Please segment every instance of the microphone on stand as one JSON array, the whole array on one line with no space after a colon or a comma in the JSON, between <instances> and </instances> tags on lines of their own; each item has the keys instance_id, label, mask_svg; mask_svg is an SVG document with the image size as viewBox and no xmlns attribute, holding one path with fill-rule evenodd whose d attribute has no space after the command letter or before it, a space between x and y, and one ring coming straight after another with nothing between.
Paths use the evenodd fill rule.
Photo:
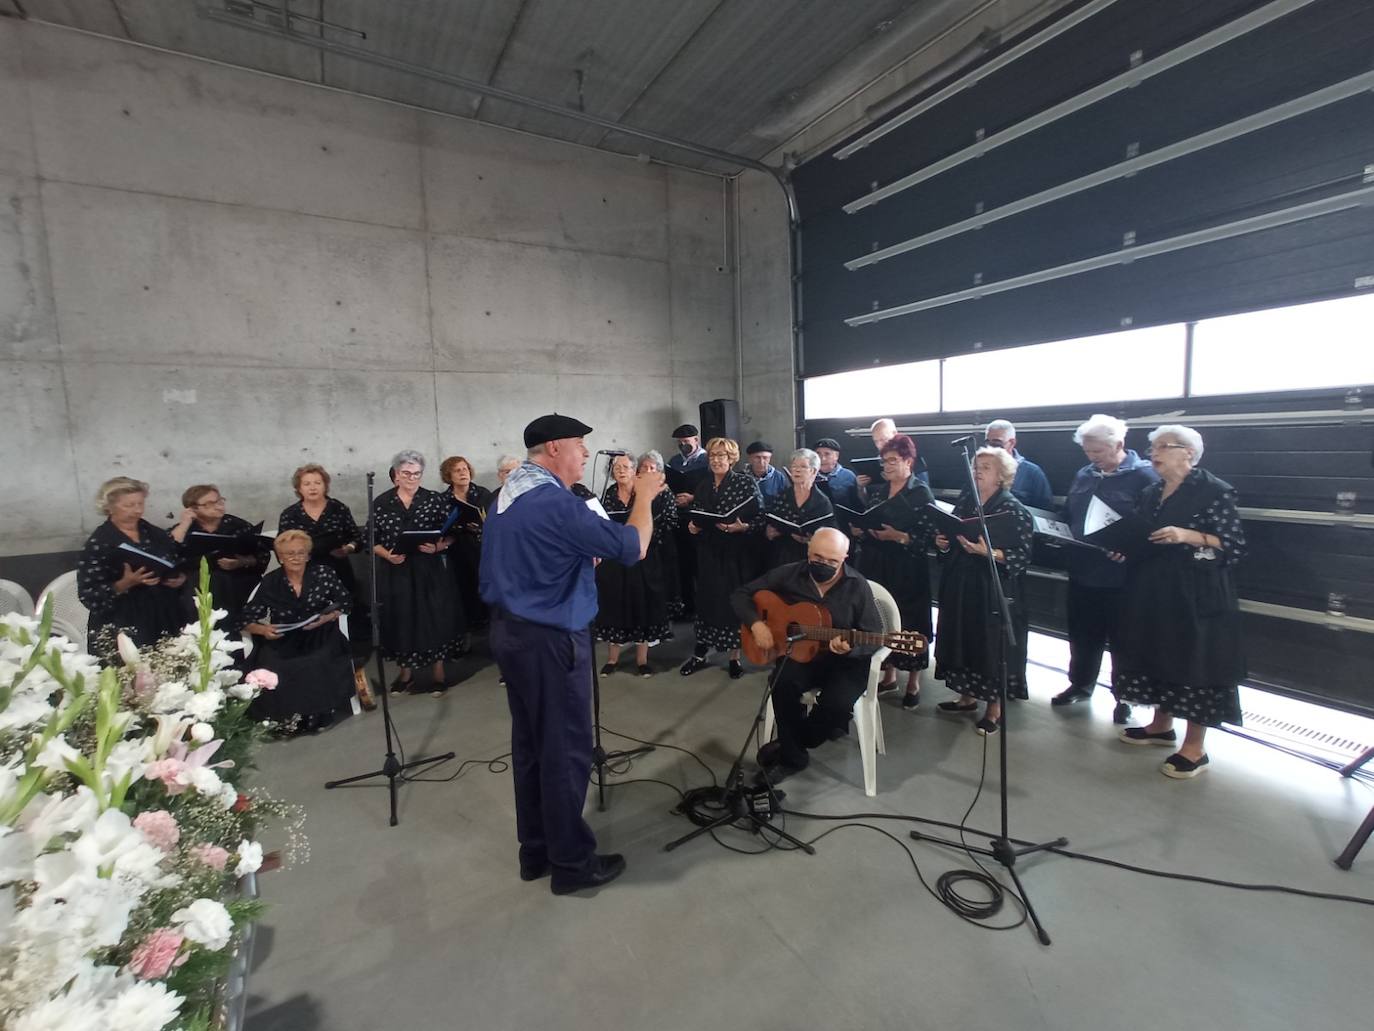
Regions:
<instances>
[{"instance_id":1,"label":"microphone on stand","mask_svg":"<svg viewBox=\"0 0 1374 1031\"><path fill-rule=\"evenodd\" d=\"M789 644L805 639L807 633L803 630L797 630L789 633L786 639Z\"/></svg>"},{"instance_id":2,"label":"microphone on stand","mask_svg":"<svg viewBox=\"0 0 1374 1031\"><path fill-rule=\"evenodd\" d=\"M977 434L970 434L950 441L949 447L957 448L961 448L967 444L976 443L978 436Z\"/></svg>"}]
</instances>

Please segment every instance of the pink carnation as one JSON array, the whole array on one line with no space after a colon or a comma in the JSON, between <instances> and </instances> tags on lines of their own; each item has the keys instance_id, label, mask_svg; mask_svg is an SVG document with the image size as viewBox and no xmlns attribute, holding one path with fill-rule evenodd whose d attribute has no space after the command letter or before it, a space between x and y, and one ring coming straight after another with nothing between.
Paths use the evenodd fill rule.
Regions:
<instances>
[{"instance_id":1,"label":"pink carnation","mask_svg":"<svg viewBox=\"0 0 1374 1031\"><path fill-rule=\"evenodd\" d=\"M172 970L185 963L189 955L180 953L185 939L182 934L172 928L161 928L151 933L132 953L128 968L140 980L151 980L163 978Z\"/></svg>"},{"instance_id":2,"label":"pink carnation","mask_svg":"<svg viewBox=\"0 0 1374 1031\"><path fill-rule=\"evenodd\" d=\"M148 780L161 780L168 794L175 795L182 793L186 790L186 784L181 783L176 779L186 769L187 763L171 756L148 764L144 768L144 777Z\"/></svg>"},{"instance_id":3,"label":"pink carnation","mask_svg":"<svg viewBox=\"0 0 1374 1031\"><path fill-rule=\"evenodd\" d=\"M278 675L269 670L260 668L248 672L245 677L246 682L255 686L262 690L274 690L278 684Z\"/></svg>"},{"instance_id":4,"label":"pink carnation","mask_svg":"<svg viewBox=\"0 0 1374 1031\"><path fill-rule=\"evenodd\" d=\"M180 829L174 817L167 811L158 810L141 812L133 821L133 825L154 845L165 852L170 852L177 844L180 838Z\"/></svg>"},{"instance_id":5,"label":"pink carnation","mask_svg":"<svg viewBox=\"0 0 1374 1031\"><path fill-rule=\"evenodd\" d=\"M209 844L200 844L190 850L190 855L195 859L216 870L221 872L225 869L229 856L228 851L220 846Z\"/></svg>"}]
</instances>

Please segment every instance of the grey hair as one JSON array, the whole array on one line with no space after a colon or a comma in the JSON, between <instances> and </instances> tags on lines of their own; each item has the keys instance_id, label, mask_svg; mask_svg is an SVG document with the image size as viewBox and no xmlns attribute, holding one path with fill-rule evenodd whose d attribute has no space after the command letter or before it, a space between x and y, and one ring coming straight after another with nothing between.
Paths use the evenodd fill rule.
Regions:
<instances>
[{"instance_id":1,"label":"grey hair","mask_svg":"<svg viewBox=\"0 0 1374 1031\"><path fill-rule=\"evenodd\" d=\"M1157 428L1148 435L1149 442L1153 444L1157 438L1166 436L1175 438L1180 443L1184 444L1191 452L1191 466L1197 466L1200 462L1204 451L1203 438L1195 429L1179 424L1166 424Z\"/></svg>"},{"instance_id":2,"label":"grey hair","mask_svg":"<svg viewBox=\"0 0 1374 1031\"><path fill-rule=\"evenodd\" d=\"M497 466L498 471L503 467L509 464L515 466L521 465L522 461L519 457L508 454L504 454L498 459Z\"/></svg>"},{"instance_id":3,"label":"grey hair","mask_svg":"<svg viewBox=\"0 0 1374 1031\"><path fill-rule=\"evenodd\" d=\"M895 420L889 417L881 417L873 422L870 428L870 433L875 432L880 428L890 428L895 432L897 428Z\"/></svg>"},{"instance_id":4,"label":"grey hair","mask_svg":"<svg viewBox=\"0 0 1374 1031\"><path fill-rule=\"evenodd\" d=\"M798 448L790 454L788 465L799 458L804 459L813 471L818 471L820 466L820 458L816 451L808 448Z\"/></svg>"},{"instance_id":5,"label":"grey hair","mask_svg":"<svg viewBox=\"0 0 1374 1031\"><path fill-rule=\"evenodd\" d=\"M1127 425L1124 420L1105 414L1098 413L1091 416L1076 429L1073 438L1075 444L1082 445L1088 438L1104 441L1111 444L1124 444L1127 432Z\"/></svg>"},{"instance_id":6,"label":"grey hair","mask_svg":"<svg viewBox=\"0 0 1374 1031\"><path fill-rule=\"evenodd\" d=\"M423 455L415 449L403 449L395 454L391 460L390 468L393 472L399 469L402 465L410 463L419 465L422 471L426 466L426 461Z\"/></svg>"},{"instance_id":7,"label":"grey hair","mask_svg":"<svg viewBox=\"0 0 1374 1031\"><path fill-rule=\"evenodd\" d=\"M648 461L652 463L656 471L663 472L665 468L665 464L663 456L660 451L654 449L650 449L639 455L635 462L636 470L645 462Z\"/></svg>"},{"instance_id":8,"label":"grey hair","mask_svg":"<svg viewBox=\"0 0 1374 1031\"><path fill-rule=\"evenodd\" d=\"M1005 419L995 419L987 424L985 431L985 435L995 430L1005 431L1009 438L1014 438L1016 434L1015 426L1009 421Z\"/></svg>"},{"instance_id":9,"label":"grey hair","mask_svg":"<svg viewBox=\"0 0 1374 1031\"><path fill-rule=\"evenodd\" d=\"M546 453L546 443L541 443L527 448L527 457L532 458Z\"/></svg>"},{"instance_id":10,"label":"grey hair","mask_svg":"<svg viewBox=\"0 0 1374 1031\"><path fill-rule=\"evenodd\" d=\"M999 482L1003 488L1009 488L1015 478L1017 470L1017 461L1011 454L1002 448L991 446L979 447L975 455L975 459L986 456L994 458L999 462L1001 472Z\"/></svg>"}]
</instances>

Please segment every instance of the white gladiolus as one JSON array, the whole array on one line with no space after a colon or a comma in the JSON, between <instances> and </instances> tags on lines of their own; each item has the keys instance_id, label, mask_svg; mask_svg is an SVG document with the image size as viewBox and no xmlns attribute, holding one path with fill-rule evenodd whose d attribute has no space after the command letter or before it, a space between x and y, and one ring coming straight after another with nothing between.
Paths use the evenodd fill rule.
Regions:
<instances>
[{"instance_id":1,"label":"white gladiolus","mask_svg":"<svg viewBox=\"0 0 1374 1031\"><path fill-rule=\"evenodd\" d=\"M245 839L238 844L237 851L239 861L235 870L235 875L240 877L248 874L257 872L261 867L263 858L263 850L260 843Z\"/></svg>"},{"instance_id":2,"label":"white gladiolus","mask_svg":"<svg viewBox=\"0 0 1374 1031\"><path fill-rule=\"evenodd\" d=\"M196 900L188 907L176 910L172 915L172 922L180 928L187 938L217 952L227 944L232 934L232 922L227 910L219 901L202 898Z\"/></svg>"},{"instance_id":3,"label":"white gladiolus","mask_svg":"<svg viewBox=\"0 0 1374 1031\"><path fill-rule=\"evenodd\" d=\"M138 664L140 657L138 649L132 640L125 633L119 632L116 638L117 650L120 657L126 666L134 667Z\"/></svg>"},{"instance_id":4,"label":"white gladiolus","mask_svg":"<svg viewBox=\"0 0 1374 1031\"><path fill-rule=\"evenodd\" d=\"M76 760L81 754L66 742L64 735L58 734L45 744L33 761L32 765L52 771L65 771L67 761Z\"/></svg>"}]
</instances>

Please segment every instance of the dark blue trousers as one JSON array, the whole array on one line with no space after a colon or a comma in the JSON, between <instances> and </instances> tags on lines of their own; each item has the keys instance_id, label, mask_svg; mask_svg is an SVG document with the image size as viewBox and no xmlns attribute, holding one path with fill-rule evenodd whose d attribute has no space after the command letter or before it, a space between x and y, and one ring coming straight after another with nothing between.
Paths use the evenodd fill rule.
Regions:
<instances>
[{"instance_id":1,"label":"dark blue trousers","mask_svg":"<svg viewBox=\"0 0 1374 1031\"><path fill-rule=\"evenodd\" d=\"M547 859L552 866L574 874L586 871L595 852L595 838L583 815L593 755L591 700L591 644L588 630L573 632L512 619L506 614L492 611L489 643L506 683L512 722L512 764L521 863L536 864Z\"/></svg>"}]
</instances>

